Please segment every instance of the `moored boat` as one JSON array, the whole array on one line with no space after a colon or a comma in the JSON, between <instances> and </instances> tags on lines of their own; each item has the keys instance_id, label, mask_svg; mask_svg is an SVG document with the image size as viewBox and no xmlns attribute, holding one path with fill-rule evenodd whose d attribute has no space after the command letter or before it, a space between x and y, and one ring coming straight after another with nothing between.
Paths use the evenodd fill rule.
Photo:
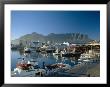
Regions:
<instances>
[{"instance_id":1,"label":"moored boat","mask_svg":"<svg viewBox=\"0 0 110 87\"><path fill-rule=\"evenodd\" d=\"M46 49L47 54L48 53L52 53L56 51L53 49Z\"/></svg>"},{"instance_id":2,"label":"moored boat","mask_svg":"<svg viewBox=\"0 0 110 87\"><path fill-rule=\"evenodd\" d=\"M88 53L83 53L82 55L81 53L80 59L88 59L95 58L95 55Z\"/></svg>"},{"instance_id":3,"label":"moored boat","mask_svg":"<svg viewBox=\"0 0 110 87\"><path fill-rule=\"evenodd\" d=\"M64 52L66 53L61 53L62 57L78 57L79 58L81 54L82 53L75 52L77 53L70 53Z\"/></svg>"},{"instance_id":4,"label":"moored boat","mask_svg":"<svg viewBox=\"0 0 110 87\"><path fill-rule=\"evenodd\" d=\"M43 69L35 68L35 65L31 64L31 62L29 61L27 62L23 60L22 62L18 63L17 62L17 66L14 70L13 72L12 70L12 76L15 77L31 77L40 76L40 77L45 75L46 72L45 69Z\"/></svg>"},{"instance_id":5,"label":"moored boat","mask_svg":"<svg viewBox=\"0 0 110 87\"><path fill-rule=\"evenodd\" d=\"M64 70L69 69L72 67L68 64L58 63L57 63L56 64L48 65L45 67L50 70L55 69L66 69Z\"/></svg>"},{"instance_id":6,"label":"moored boat","mask_svg":"<svg viewBox=\"0 0 110 87\"><path fill-rule=\"evenodd\" d=\"M24 49L25 54L26 53L31 53L31 49L26 47Z\"/></svg>"}]
</instances>

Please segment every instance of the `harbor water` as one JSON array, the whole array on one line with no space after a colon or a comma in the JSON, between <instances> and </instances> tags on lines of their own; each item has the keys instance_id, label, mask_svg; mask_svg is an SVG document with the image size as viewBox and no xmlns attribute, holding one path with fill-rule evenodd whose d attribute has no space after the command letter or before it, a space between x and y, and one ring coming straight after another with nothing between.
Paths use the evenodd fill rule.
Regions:
<instances>
[{"instance_id":1,"label":"harbor water","mask_svg":"<svg viewBox=\"0 0 110 87\"><path fill-rule=\"evenodd\" d=\"M26 61L27 60L35 62L39 63L38 64L38 66L41 70L43 67L43 63L45 63L45 65L49 65L59 63L67 64L71 66L71 69L73 69L77 67L78 68L72 71L74 72L75 70L75 74L70 74L70 70L69 72L62 71L64 72L60 71L58 72L56 76L58 77L69 77L76 76L78 77L82 74L86 73L86 71L90 68L95 66L95 65L99 64L100 61L90 61L89 63L86 61L77 61L79 60L74 57L67 57L55 56L51 53L45 53L47 54L38 52L34 51L36 52L27 53L21 52L23 51L12 50L11 53L11 71L14 71L15 67L16 69L16 64L21 61L22 61L23 57ZM55 76L56 75L49 75L51 76ZM79 69L79 65L80 63L80 67ZM86 74L84 75L88 76Z\"/></svg>"},{"instance_id":2,"label":"harbor water","mask_svg":"<svg viewBox=\"0 0 110 87\"><path fill-rule=\"evenodd\" d=\"M11 71L15 70L13 69L16 68L16 64L20 61L23 59L21 58L24 58L28 60L38 62L38 65L41 69L43 66L43 62L45 62L45 65L53 64L58 63L63 63L71 65L73 68L73 66L78 64L78 61L74 59L76 58L70 58L57 56L53 56L51 53L47 54L43 54L35 52L29 53L23 53L19 51L11 51Z\"/></svg>"}]
</instances>

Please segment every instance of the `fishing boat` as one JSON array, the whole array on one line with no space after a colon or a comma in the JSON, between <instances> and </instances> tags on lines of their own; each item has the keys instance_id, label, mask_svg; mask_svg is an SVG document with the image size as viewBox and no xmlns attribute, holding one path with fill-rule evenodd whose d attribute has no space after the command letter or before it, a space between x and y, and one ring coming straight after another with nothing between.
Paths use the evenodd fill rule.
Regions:
<instances>
[{"instance_id":1,"label":"fishing boat","mask_svg":"<svg viewBox=\"0 0 110 87\"><path fill-rule=\"evenodd\" d=\"M36 52L41 52L41 51L40 47L37 47L36 50Z\"/></svg>"},{"instance_id":2,"label":"fishing boat","mask_svg":"<svg viewBox=\"0 0 110 87\"><path fill-rule=\"evenodd\" d=\"M31 49L26 47L24 49L25 54L26 53L30 53L31 51Z\"/></svg>"},{"instance_id":3,"label":"fishing boat","mask_svg":"<svg viewBox=\"0 0 110 87\"><path fill-rule=\"evenodd\" d=\"M40 77L45 75L46 72L45 69L41 69L37 68L39 69L33 68L36 66L32 64L31 63L30 61L26 62L27 61L23 61L19 63L18 62L16 66L17 66L14 70L13 72L12 70L12 76L15 77L31 77L40 76Z\"/></svg>"},{"instance_id":4,"label":"fishing boat","mask_svg":"<svg viewBox=\"0 0 110 87\"><path fill-rule=\"evenodd\" d=\"M62 57L78 57L79 58L81 54L80 52L73 52L75 53L69 52L61 52Z\"/></svg>"},{"instance_id":5,"label":"fishing boat","mask_svg":"<svg viewBox=\"0 0 110 87\"><path fill-rule=\"evenodd\" d=\"M61 68L66 70L71 68L71 66L69 64L57 63L58 68Z\"/></svg>"},{"instance_id":6,"label":"fishing boat","mask_svg":"<svg viewBox=\"0 0 110 87\"><path fill-rule=\"evenodd\" d=\"M71 66L69 64L57 63L56 64L48 65L45 67L50 70L54 69L58 70L56 69L65 69L66 70L71 68Z\"/></svg>"},{"instance_id":7,"label":"fishing boat","mask_svg":"<svg viewBox=\"0 0 110 87\"><path fill-rule=\"evenodd\" d=\"M55 52L55 49L46 49L47 54L48 53L52 53Z\"/></svg>"}]
</instances>

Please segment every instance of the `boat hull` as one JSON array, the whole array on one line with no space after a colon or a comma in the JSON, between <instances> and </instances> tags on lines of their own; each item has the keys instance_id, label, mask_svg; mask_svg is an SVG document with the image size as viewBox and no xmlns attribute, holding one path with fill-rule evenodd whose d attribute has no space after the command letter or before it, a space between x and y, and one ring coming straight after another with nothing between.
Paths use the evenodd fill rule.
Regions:
<instances>
[{"instance_id":1,"label":"boat hull","mask_svg":"<svg viewBox=\"0 0 110 87\"><path fill-rule=\"evenodd\" d=\"M26 53L31 53L31 51L29 50L27 51L23 51Z\"/></svg>"},{"instance_id":2,"label":"boat hull","mask_svg":"<svg viewBox=\"0 0 110 87\"><path fill-rule=\"evenodd\" d=\"M81 54L82 53L66 53L61 55L63 56L61 57L78 57L79 58Z\"/></svg>"}]
</instances>

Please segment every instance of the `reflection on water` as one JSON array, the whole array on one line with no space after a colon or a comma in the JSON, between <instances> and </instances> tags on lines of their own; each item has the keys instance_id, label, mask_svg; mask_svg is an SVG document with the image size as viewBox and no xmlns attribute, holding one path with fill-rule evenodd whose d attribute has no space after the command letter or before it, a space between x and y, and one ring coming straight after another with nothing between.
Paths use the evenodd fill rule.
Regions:
<instances>
[{"instance_id":1,"label":"reflection on water","mask_svg":"<svg viewBox=\"0 0 110 87\"><path fill-rule=\"evenodd\" d=\"M19 60L20 62L22 58L24 58L28 60L38 62L39 67L42 68L43 67L43 63L44 61L47 66L49 64L62 63L60 62L68 64L72 66L76 65L77 63L78 65L78 61L74 58L69 58L57 56L53 56L53 55L49 53L50 54L44 54L35 52L29 53L23 53L23 51L11 51L11 70L13 71L15 67L16 69L16 65Z\"/></svg>"}]
</instances>

